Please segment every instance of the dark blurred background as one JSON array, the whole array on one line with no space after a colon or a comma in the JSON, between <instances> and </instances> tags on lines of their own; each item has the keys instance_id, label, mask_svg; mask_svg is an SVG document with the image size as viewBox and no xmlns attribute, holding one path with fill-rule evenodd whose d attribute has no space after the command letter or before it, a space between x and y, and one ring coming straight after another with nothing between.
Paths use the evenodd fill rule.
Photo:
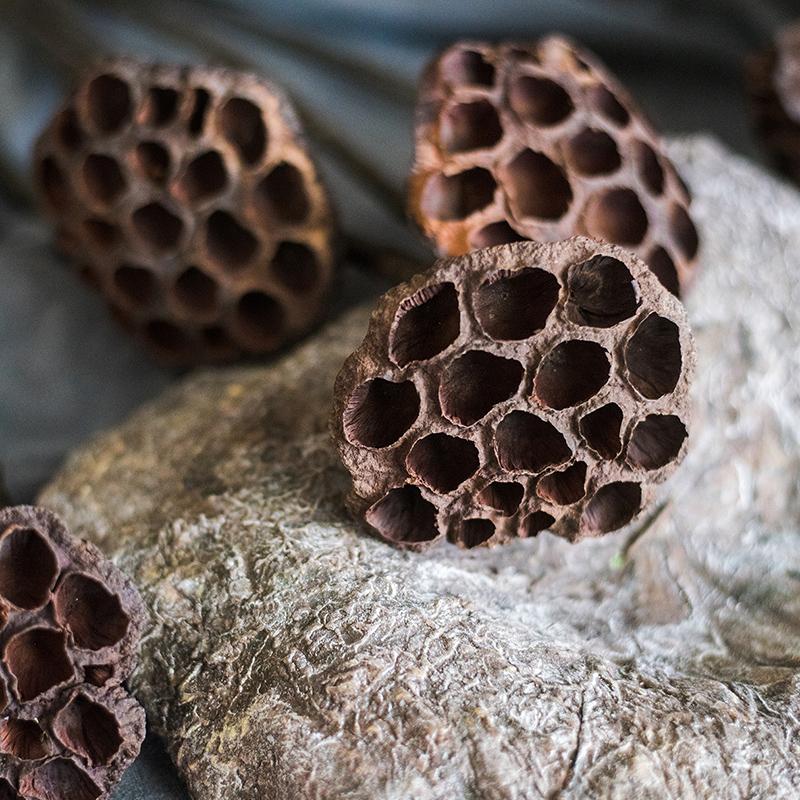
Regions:
<instances>
[{"instance_id":1,"label":"dark blurred background","mask_svg":"<svg viewBox=\"0 0 800 800\"><path fill-rule=\"evenodd\" d=\"M14 500L29 501L70 449L98 430L112 425L179 375L157 367L111 322L99 298L81 285L51 247L49 230L36 216L30 200L29 157L33 140L82 68L105 52L171 61L227 63L259 70L288 89L297 104L349 237L363 250L393 249L424 260L431 256L402 214L402 192L412 153L411 121L417 75L435 51L457 38L524 39L555 31L565 32L595 51L624 80L662 133L709 132L736 151L761 160L749 127L741 74L744 56L767 45L776 29L800 14L798 0L493 0L486 2L456 0L243 0L227 2L176 0L0 0L0 459ZM182 797L157 744L151 742L117 797L129 800ZM331 314L386 284L350 266Z\"/></svg>"}]
</instances>

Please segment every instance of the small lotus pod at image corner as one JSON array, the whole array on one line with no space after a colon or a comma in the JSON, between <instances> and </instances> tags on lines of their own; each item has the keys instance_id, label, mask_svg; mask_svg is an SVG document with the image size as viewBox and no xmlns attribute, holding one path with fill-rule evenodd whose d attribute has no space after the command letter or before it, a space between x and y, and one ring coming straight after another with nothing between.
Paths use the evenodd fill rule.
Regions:
<instances>
[{"instance_id":1,"label":"small lotus pod at image corner","mask_svg":"<svg viewBox=\"0 0 800 800\"><path fill-rule=\"evenodd\" d=\"M162 66L115 58L93 68L52 120L37 142L34 158L35 182L44 210L56 223L58 245L74 260L82 276L104 294L115 317L164 362L182 364L230 360L243 354L271 352L308 331L322 317L335 270L334 219L328 195L304 142L296 116L284 94L258 76L224 68Z\"/></svg>"},{"instance_id":2,"label":"small lotus pod at image corner","mask_svg":"<svg viewBox=\"0 0 800 800\"><path fill-rule=\"evenodd\" d=\"M797 183L800 183L800 22L794 22L778 32L771 47L764 51L753 55L747 61L745 75L751 110L756 131L769 152L777 169Z\"/></svg>"},{"instance_id":3,"label":"small lotus pod at image corner","mask_svg":"<svg viewBox=\"0 0 800 800\"><path fill-rule=\"evenodd\" d=\"M96 800L106 798L138 754L145 734L145 711L123 686L134 666L146 614L140 596L129 580L92 545L73 538L55 515L45 509L23 506L0 509L0 603L2 610L0 633L0 800Z\"/></svg>"},{"instance_id":4,"label":"small lotus pod at image corner","mask_svg":"<svg viewBox=\"0 0 800 800\"><path fill-rule=\"evenodd\" d=\"M409 211L441 255L457 255L482 247L522 240L555 241L582 234L622 246L638 254L673 294L680 296L688 288L697 264L698 233L689 214L690 196L654 130L623 86L589 53L561 37L551 36L531 45L458 42L442 53L426 70L420 86L415 126L415 161L409 186Z\"/></svg>"},{"instance_id":5,"label":"small lotus pod at image corner","mask_svg":"<svg viewBox=\"0 0 800 800\"><path fill-rule=\"evenodd\" d=\"M365 339L336 377L331 432L353 484L347 503L377 536L400 547L421 549L442 538L466 548L533 536L545 529L573 541L618 530L641 514L685 453L688 434L688 389L695 359L692 340L682 303L664 288L642 260L616 246L580 237L557 243L524 242L493 247L436 262L432 268L386 293L373 312Z\"/></svg>"}]
</instances>

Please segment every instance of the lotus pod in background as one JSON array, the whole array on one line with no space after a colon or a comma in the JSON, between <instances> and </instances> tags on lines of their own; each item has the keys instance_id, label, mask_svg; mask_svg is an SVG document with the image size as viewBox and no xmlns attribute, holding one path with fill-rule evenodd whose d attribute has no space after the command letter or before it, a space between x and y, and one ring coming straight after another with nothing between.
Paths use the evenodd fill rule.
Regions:
<instances>
[{"instance_id":1,"label":"lotus pod in background","mask_svg":"<svg viewBox=\"0 0 800 800\"><path fill-rule=\"evenodd\" d=\"M531 45L456 42L428 67L421 84L416 119L416 154L409 194L410 211L441 255L457 255L482 247L527 239L552 242L580 234L618 244L640 255L669 290L679 296L691 282L699 244L696 228L689 214L690 196L655 132L629 94L591 54L554 35Z\"/></svg>"},{"instance_id":2,"label":"lotus pod in background","mask_svg":"<svg viewBox=\"0 0 800 800\"><path fill-rule=\"evenodd\" d=\"M223 68L158 66L122 59L105 62L90 72L40 137L35 152L36 183L45 209L56 221L60 246L77 262L81 271L107 297L115 316L163 360L177 364L227 360L244 353L267 353L306 332L320 318L334 272L333 219L329 198L303 141L297 118L283 94L257 76Z\"/></svg>"}]
</instances>

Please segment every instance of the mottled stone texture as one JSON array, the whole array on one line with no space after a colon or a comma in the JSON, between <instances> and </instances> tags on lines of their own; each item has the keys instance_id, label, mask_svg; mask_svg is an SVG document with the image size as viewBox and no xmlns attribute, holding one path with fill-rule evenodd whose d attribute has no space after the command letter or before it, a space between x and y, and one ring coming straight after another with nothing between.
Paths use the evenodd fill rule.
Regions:
<instances>
[{"instance_id":1,"label":"mottled stone texture","mask_svg":"<svg viewBox=\"0 0 800 800\"><path fill-rule=\"evenodd\" d=\"M357 312L276 365L196 375L76 455L41 498L65 516L74 529L102 544L134 576L154 613L155 626L143 644L144 664L134 684L197 798L368 800L580 798L797 798L800 787L798 667L800 663L800 346L800 292L796 278L800 209L797 195L706 140L673 143L670 151L691 185L704 242L704 264L689 305L697 339L696 422L688 458L664 490L664 507L651 525L574 545L547 534L477 555L441 546L423 555L400 552L359 532L345 515L341 499L349 484L325 430L333 376L364 333L366 313Z\"/></svg>"}]
</instances>

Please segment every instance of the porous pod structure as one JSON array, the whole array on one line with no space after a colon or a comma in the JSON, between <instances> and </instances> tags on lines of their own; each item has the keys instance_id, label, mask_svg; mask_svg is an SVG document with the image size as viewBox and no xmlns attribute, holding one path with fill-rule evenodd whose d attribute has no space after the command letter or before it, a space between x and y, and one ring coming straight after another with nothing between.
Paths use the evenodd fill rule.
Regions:
<instances>
[{"instance_id":1,"label":"porous pod structure","mask_svg":"<svg viewBox=\"0 0 800 800\"><path fill-rule=\"evenodd\" d=\"M107 297L116 316L163 360L181 363L226 360L243 353L267 353L307 331L319 319L334 271L333 220L329 200L301 136L299 124L284 95L257 76L222 68L145 65L131 60L111 60L90 72L40 137L34 154L36 181L46 211L57 221L60 246L78 262L81 273Z\"/></svg>"},{"instance_id":2,"label":"porous pod structure","mask_svg":"<svg viewBox=\"0 0 800 800\"><path fill-rule=\"evenodd\" d=\"M138 754L145 732L145 712L122 684L132 670L144 617L143 605L134 587L93 545L73 539L55 516L42 508L13 507L0 510L0 652L0 800L95 800L106 797Z\"/></svg>"},{"instance_id":3,"label":"porous pod structure","mask_svg":"<svg viewBox=\"0 0 800 800\"><path fill-rule=\"evenodd\" d=\"M332 431L353 483L349 504L381 538L404 547L421 548L443 536L464 547L498 543L548 530L571 540L608 533L631 522L651 502L656 486L672 472L685 450L687 438L687 390L694 361L693 346L682 304L661 285L641 260L618 247L579 237L559 243L515 243L438 261L432 269L391 290L379 302L362 345L348 358L336 381Z\"/></svg>"},{"instance_id":4,"label":"porous pod structure","mask_svg":"<svg viewBox=\"0 0 800 800\"><path fill-rule=\"evenodd\" d=\"M478 248L522 240L556 241L580 234L618 244L639 254L669 290L678 296L689 284L696 265L699 237L689 214L690 196L651 125L646 121L630 95L592 55L560 37L549 37L531 46L459 41L431 63L422 80L416 116L416 157L408 195L411 213L442 255L458 255Z\"/></svg>"},{"instance_id":5,"label":"porous pod structure","mask_svg":"<svg viewBox=\"0 0 800 800\"><path fill-rule=\"evenodd\" d=\"M769 150L777 168L796 182L800 182L800 22L796 22L779 31L771 48L748 59L746 72L747 84L756 130Z\"/></svg>"}]
</instances>

